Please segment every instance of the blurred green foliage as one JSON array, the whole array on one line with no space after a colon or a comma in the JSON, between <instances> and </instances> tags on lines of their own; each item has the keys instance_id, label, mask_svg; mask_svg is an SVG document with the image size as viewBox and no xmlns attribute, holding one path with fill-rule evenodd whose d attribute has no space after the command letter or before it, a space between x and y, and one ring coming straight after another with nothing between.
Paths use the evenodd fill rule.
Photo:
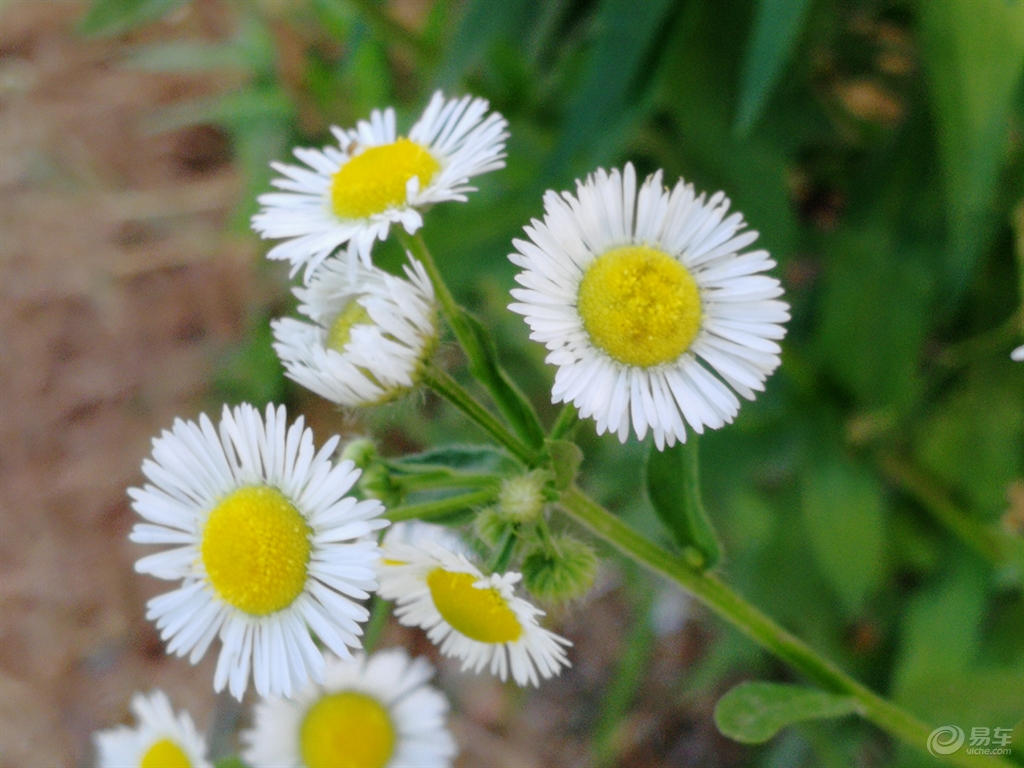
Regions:
<instances>
[{"instance_id":1,"label":"blurred green foliage","mask_svg":"<svg viewBox=\"0 0 1024 768\"><path fill-rule=\"evenodd\" d=\"M469 204L441 206L427 215L424 235L453 289L498 339L501 356L546 423L554 420L543 348L528 341L525 325L504 309L515 270L505 257L529 218L541 215L544 189L565 189L597 167L633 162L645 173L664 167L669 184L680 175L710 193L723 188L776 259L793 311L781 369L733 425L701 439L703 493L725 551L719 569L741 592L858 677L936 725L1012 727L1024 716L1024 615L1021 580L1024 514L1024 366L1009 361L1009 350L1024 341L1024 88L1024 0L475 0L385 4L369 0L236 4L237 34L226 42L142 47L132 64L153 69L236 68L246 85L206 104L177 109L163 125L211 121L228 128L250 185L241 206L242 223L268 180L268 160L286 158L288 144L326 144L329 124L347 125L390 103L408 128L434 88L485 95L511 122L507 169L481 178ZM582 484L645 533L672 542L642 490L643 447L599 438L587 422L576 433L585 454ZM750 765L850 765L857 755L879 754L881 736L868 726L846 720L804 727L750 753ZM680 697L750 672L784 674L723 629L719 640L681 685ZM399 405L370 419L424 446L481 439L458 415ZM122 32L178 3L98 0L82 26L92 32ZM381 263L395 269L403 254L391 243L377 250ZM892 764L921 765L924 758L897 750ZM391 15L399 5L413 9L413 19Z\"/></svg>"}]
</instances>

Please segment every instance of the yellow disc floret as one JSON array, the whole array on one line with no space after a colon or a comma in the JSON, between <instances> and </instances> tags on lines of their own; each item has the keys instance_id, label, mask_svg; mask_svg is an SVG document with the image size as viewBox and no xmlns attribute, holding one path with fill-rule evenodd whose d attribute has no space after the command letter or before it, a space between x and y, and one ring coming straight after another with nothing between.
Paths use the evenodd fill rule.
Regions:
<instances>
[{"instance_id":1,"label":"yellow disc floret","mask_svg":"<svg viewBox=\"0 0 1024 768\"><path fill-rule=\"evenodd\" d=\"M496 643L513 642L521 636L522 628L517 617L497 590L493 588L478 588L473 585L480 579L471 574L450 572L442 568L436 568L427 575L426 581L438 612L454 629L470 639L485 643Z\"/></svg>"},{"instance_id":2,"label":"yellow disc floret","mask_svg":"<svg viewBox=\"0 0 1024 768\"><path fill-rule=\"evenodd\" d=\"M421 190L427 185L440 168L439 164L426 148L405 138L400 138L394 143L371 147L351 159L333 175L331 197L334 214L344 219L358 219L382 212L391 207L400 205L406 201L406 183L414 176L419 178Z\"/></svg>"},{"instance_id":3,"label":"yellow disc floret","mask_svg":"<svg viewBox=\"0 0 1024 768\"><path fill-rule=\"evenodd\" d=\"M600 255L589 265L580 284L577 307L591 341L614 359L622 363L646 368L675 360L688 349L700 329L701 307L699 290L693 277L678 260L659 250L646 246L627 246L612 249Z\"/></svg>"},{"instance_id":4,"label":"yellow disc floret","mask_svg":"<svg viewBox=\"0 0 1024 768\"><path fill-rule=\"evenodd\" d=\"M191 762L184 751L174 742L165 738L154 743L143 755L140 762L140 768L192 768Z\"/></svg>"},{"instance_id":5,"label":"yellow disc floret","mask_svg":"<svg viewBox=\"0 0 1024 768\"><path fill-rule=\"evenodd\" d=\"M247 613L259 616L270 614L290 606L304 589L311 548L311 530L305 519L280 491L268 486L247 486L234 491L218 503L211 512L202 535L201 554L209 580L217 593L225 602Z\"/></svg>"},{"instance_id":6,"label":"yellow disc floret","mask_svg":"<svg viewBox=\"0 0 1024 768\"><path fill-rule=\"evenodd\" d=\"M356 691L344 691L325 695L308 710L300 729L300 741L303 764L307 768L383 768L392 756L396 738L395 730L387 709L374 698Z\"/></svg>"},{"instance_id":7,"label":"yellow disc floret","mask_svg":"<svg viewBox=\"0 0 1024 768\"><path fill-rule=\"evenodd\" d=\"M335 319L329 329L326 346L340 353L344 352L345 348L351 337L351 331L355 326L372 323L366 308L353 299Z\"/></svg>"}]
</instances>

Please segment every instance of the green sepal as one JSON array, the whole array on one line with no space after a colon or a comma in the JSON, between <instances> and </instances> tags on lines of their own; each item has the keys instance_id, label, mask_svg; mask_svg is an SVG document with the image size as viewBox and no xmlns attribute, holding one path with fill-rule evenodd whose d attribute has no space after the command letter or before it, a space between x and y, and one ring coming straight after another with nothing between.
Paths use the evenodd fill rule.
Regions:
<instances>
[{"instance_id":1,"label":"green sepal","mask_svg":"<svg viewBox=\"0 0 1024 768\"><path fill-rule=\"evenodd\" d=\"M645 484L655 512L668 528L690 564L703 571L712 568L720 560L721 550L714 529L702 503L700 488L697 438L691 434L687 443L677 443L660 451L653 444L649 448L645 465Z\"/></svg>"},{"instance_id":2,"label":"green sepal","mask_svg":"<svg viewBox=\"0 0 1024 768\"><path fill-rule=\"evenodd\" d=\"M722 734L741 743L756 744L768 741L783 728L793 723L808 720L834 718L858 712L858 703L853 697L832 694L794 685L759 682L739 684L723 696L717 703L714 714L716 725Z\"/></svg>"}]
</instances>

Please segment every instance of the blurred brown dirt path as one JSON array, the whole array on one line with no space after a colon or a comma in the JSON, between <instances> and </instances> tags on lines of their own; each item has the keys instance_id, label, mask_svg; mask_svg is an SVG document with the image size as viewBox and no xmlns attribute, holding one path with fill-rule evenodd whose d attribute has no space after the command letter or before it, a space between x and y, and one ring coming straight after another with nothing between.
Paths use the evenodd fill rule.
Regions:
<instances>
[{"instance_id":1,"label":"blurred brown dirt path","mask_svg":"<svg viewBox=\"0 0 1024 768\"><path fill-rule=\"evenodd\" d=\"M222 85L208 79L141 73L118 63L126 47L157 37L217 37L220 22L199 4L136 38L84 39L74 31L86 3L8 0L0 12L0 764L6 768L91 765L90 732L124 720L132 692L160 685L205 724L212 708L211 669L196 671L184 661L169 658L143 614L145 600L166 587L134 575L131 564L143 551L125 539L133 519L124 488L142 482L139 466L153 436L179 416L193 416L204 404L216 356L241 336L257 284L250 245L228 241L222 233L239 191L227 140L209 125L154 135L146 130L147 119L163 106L209 94Z\"/></svg>"}]
</instances>

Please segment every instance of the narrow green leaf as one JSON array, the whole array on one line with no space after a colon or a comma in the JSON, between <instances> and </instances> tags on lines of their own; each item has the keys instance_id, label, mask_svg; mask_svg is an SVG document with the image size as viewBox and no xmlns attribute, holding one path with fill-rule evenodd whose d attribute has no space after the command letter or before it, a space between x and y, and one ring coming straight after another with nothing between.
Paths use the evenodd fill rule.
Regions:
<instances>
[{"instance_id":1,"label":"narrow green leaf","mask_svg":"<svg viewBox=\"0 0 1024 768\"><path fill-rule=\"evenodd\" d=\"M395 470L409 472L429 472L441 467L466 471L493 472L511 471L518 466L501 448L483 445L448 445L420 453L405 456L391 465Z\"/></svg>"},{"instance_id":2,"label":"narrow green leaf","mask_svg":"<svg viewBox=\"0 0 1024 768\"><path fill-rule=\"evenodd\" d=\"M476 342L475 354L470 356L470 370L491 395L503 416L518 436L529 446L539 448L543 445L545 436L536 413L528 399L508 377L499 363L497 348L491 334L478 320L464 310L461 314L461 320Z\"/></svg>"},{"instance_id":3,"label":"narrow green leaf","mask_svg":"<svg viewBox=\"0 0 1024 768\"><path fill-rule=\"evenodd\" d=\"M564 490L572 486L583 458L583 454L580 448L573 442L564 440L547 440L546 445L552 461L552 466L555 476L555 487L559 490Z\"/></svg>"},{"instance_id":4,"label":"narrow green leaf","mask_svg":"<svg viewBox=\"0 0 1024 768\"><path fill-rule=\"evenodd\" d=\"M547 174L548 178L558 179L577 167L589 171L596 162L606 162L606 158L594 157L595 149L610 149L609 141L600 139L622 132L624 122L631 122L639 117L639 111L631 109L655 79L645 68L651 61L652 47L664 29L664 22L674 5L668 0L648 0L639 4L633 0L602 0L595 19L596 38L588 59L586 71L568 107L567 121L559 144L552 154L552 161Z\"/></svg>"},{"instance_id":5,"label":"narrow green leaf","mask_svg":"<svg viewBox=\"0 0 1024 768\"><path fill-rule=\"evenodd\" d=\"M163 17L179 6L184 5L187 0L94 0L93 4L79 24L79 32L86 35L113 35L125 32L145 23L155 21Z\"/></svg>"},{"instance_id":6,"label":"narrow green leaf","mask_svg":"<svg viewBox=\"0 0 1024 768\"><path fill-rule=\"evenodd\" d=\"M513 41L520 38L523 24L531 16L535 0L506 0L496 3L491 0L470 0L465 6L454 33L446 46L447 52L436 74L435 85L449 89L465 76L467 72L479 62L495 42L502 39Z\"/></svg>"},{"instance_id":7,"label":"narrow green leaf","mask_svg":"<svg viewBox=\"0 0 1024 768\"><path fill-rule=\"evenodd\" d=\"M686 443L679 443L660 452L652 443L648 451L646 463L646 487L653 506L660 519L668 527L677 543L688 554L697 554L698 567L707 569L713 567L722 555L714 529L702 503L700 487L697 438L692 434Z\"/></svg>"},{"instance_id":8,"label":"narrow green leaf","mask_svg":"<svg viewBox=\"0 0 1024 768\"><path fill-rule=\"evenodd\" d=\"M853 697L836 695L793 685L753 682L738 685L723 696L716 705L714 716L717 727L722 734L738 742L752 744L763 743L775 736L782 728L800 721L841 717L858 711L857 701Z\"/></svg>"},{"instance_id":9,"label":"narrow green leaf","mask_svg":"<svg viewBox=\"0 0 1024 768\"><path fill-rule=\"evenodd\" d=\"M811 0L759 0L741 81L739 103L734 128L741 135L748 133L758 118L793 54L805 19L812 4Z\"/></svg>"},{"instance_id":10,"label":"narrow green leaf","mask_svg":"<svg viewBox=\"0 0 1024 768\"><path fill-rule=\"evenodd\" d=\"M1006 152L1010 111L1024 71L1024 3L1017 0L931 0L921 4L921 33L923 58L930 94L938 124L941 162L943 166L952 238L948 282L954 294L963 293L997 213L992 205L1000 164Z\"/></svg>"},{"instance_id":11,"label":"narrow green leaf","mask_svg":"<svg viewBox=\"0 0 1024 768\"><path fill-rule=\"evenodd\" d=\"M803 488L802 509L812 551L819 566L848 613L855 614L861 609L867 596L881 583L884 567L885 521L882 494L877 478L866 468L849 462L839 456L826 454L811 467Z\"/></svg>"}]
</instances>

